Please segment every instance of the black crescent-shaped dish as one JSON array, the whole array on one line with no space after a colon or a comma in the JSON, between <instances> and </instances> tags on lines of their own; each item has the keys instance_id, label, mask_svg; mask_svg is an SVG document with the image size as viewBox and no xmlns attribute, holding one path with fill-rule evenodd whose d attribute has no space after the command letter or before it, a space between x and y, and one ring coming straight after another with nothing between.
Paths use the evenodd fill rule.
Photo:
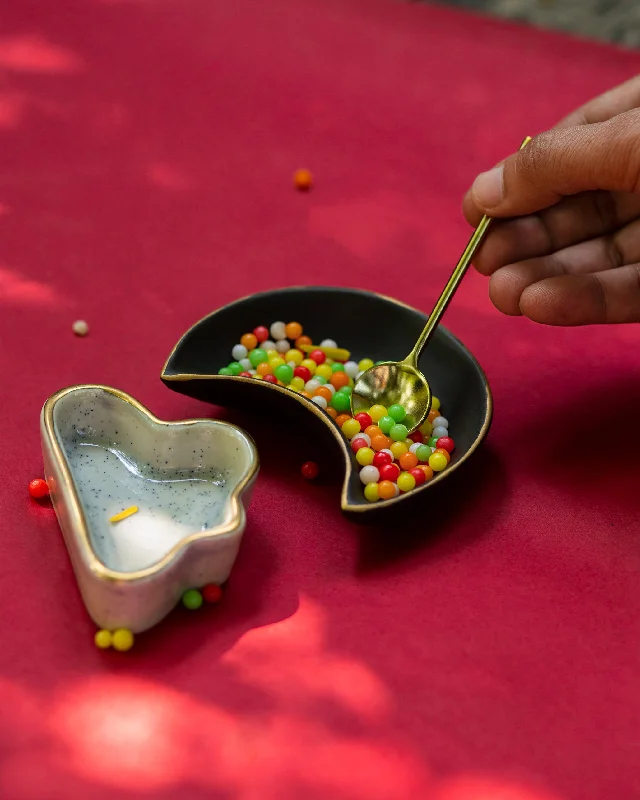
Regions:
<instances>
[{"instance_id":1,"label":"black crescent-shaped dish","mask_svg":"<svg viewBox=\"0 0 640 800\"><path fill-rule=\"evenodd\" d=\"M305 425L313 435L322 436L344 462L345 473L341 495L341 510L352 522L377 523L401 511L412 510L471 457L488 432L492 415L492 397L485 374L476 360L461 342L442 326L438 327L420 360L420 368L427 377L434 393L441 401L456 443L456 449L447 468L416 489L392 499L371 503L365 499L357 462L345 438L331 417L307 398L283 387L250 378L217 375L218 370L230 362L232 348L244 333L277 320L298 320L315 343L329 337L350 351L354 360L368 357L377 360L402 360L411 349L426 322L426 316L421 312L390 298L362 290L325 287L294 287L251 295L218 309L198 322L184 334L171 353L160 378L171 390L217 405L252 412L272 409L292 422Z\"/></svg>"}]
</instances>

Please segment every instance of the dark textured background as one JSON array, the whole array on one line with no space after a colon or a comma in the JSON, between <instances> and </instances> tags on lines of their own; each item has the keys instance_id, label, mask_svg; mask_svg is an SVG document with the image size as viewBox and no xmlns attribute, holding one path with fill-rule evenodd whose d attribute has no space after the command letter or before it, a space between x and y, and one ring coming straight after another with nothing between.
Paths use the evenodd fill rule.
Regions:
<instances>
[{"instance_id":1,"label":"dark textured background","mask_svg":"<svg viewBox=\"0 0 640 800\"><path fill-rule=\"evenodd\" d=\"M469 8L502 17L527 22L541 27L556 29L583 36L617 43L633 47L640 47L640 4L629 0L441 0L448 5Z\"/></svg>"}]
</instances>

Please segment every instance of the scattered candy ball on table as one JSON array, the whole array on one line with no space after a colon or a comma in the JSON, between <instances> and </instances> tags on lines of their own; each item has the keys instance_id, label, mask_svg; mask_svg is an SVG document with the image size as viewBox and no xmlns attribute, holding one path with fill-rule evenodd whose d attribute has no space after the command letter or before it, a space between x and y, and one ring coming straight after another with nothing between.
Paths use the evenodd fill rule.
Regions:
<instances>
[{"instance_id":1,"label":"scattered candy ball on table","mask_svg":"<svg viewBox=\"0 0 640 800\"><path fill-rule=\"evenodd\" d=\"M222 598L223 594L223 590L219 585L215 584L208 584L201 589L201 593L203 598L205 602L213 604L218 603Z\"/></svg>"},{"instance_id":2,"label":"scattered candy ball on table","mask_svg":"<svg viewBox=\"0 0 640 800\"><path fill-rule=\"evenodd\" d=\"M301 191L308 191L312 188L313 182L313 178L311 172L307 169L298 169L294 174L294 186Z\"/></svg>"},{"instance_id":3,"label":"scattered candy ball on table","mask_svg":"<svg viewBox=\"0 0 640 800\"><path fill-rule=\"evenodd\" d=\"M121 652L125 652L131 649L134 643L134 635L129 629L122 628L114 631L111 636L113 648Z\"/></svg>"},{"instance_id":4,"label":"scattered candy ball on table","mask_svg":"<svg viewBox=\"0 0 640 800\"><path fill-rule=\"evenodd\" d=\"M309 480L313 480L318 476L319 472L319 467L315 462L311 461L307 461L302 465L301 469L301 473L305 479Z\"/></svg>"},{"instance_id":5,"label":"scattered candy ball on table","mask_svg":"<svg viewBox=\"0 0 640 800\"><path fill-rule=\"evenodd\" d=\"M94 642L96 646L100 649L109 649L112 645L112 635L110 631L103 629L97 631L94 637Z\"/></svg>"},{"instance_id":6,"label":"scattered candy ball on table","mask_svg":"<svg viewBox=\"0 0 640 800\"><path fill-rule=\"evenodd\" d=\"M182 596L182 602L185 607L190 610L195 610L201 607L203 602L203 597L200 591L196 589L188 589Z\"/></svg>"},{"instance_id":7,"label":"scattered candy ball on table","mask_svg":"<svg viewBox=\"0 0 640 800\"><path fill-rule=\"evenodd\" d=\"M50 491L47 482L43 479L39 478L31 481L28 488L29 493L32 497L36 499L40 499L45 497L49 495Z\"/></svg>"},{"instance_id":8,"label":"scattered candy ball on table","mask_svg":"<svg viewBox=\"0 0 640 800\"><path fill-rule=\"evenodd\" d=\"M83 320L76 320L72 325L72 331L76 336L83 337L87 335L89 331L89 327L87 322Z\"/></svg>"},{"instance_id":9,"label":"scattered candy ball on table","mask_svg":"<svg viewBox=\"0 0 640 800\"><path fill-rule=\"evenodd\" d=\"M241 335L238 342L229 349L230 362L218 370L218 374L244 380L260 380L301 395L334 419L353 452L366 500L372 503L391 499L422 485L448 466L456 445L449 433L449 420L443 416L440 400L433 396L430 413L419 429L410 434L406 422L406 409L398 403L387 407L378 404L352 418L350 396L359 374L378 363L368 357L353 361L349 351L340 349L334 339L323 339L318 343L306 334L301 322L279 320L267 325L260 325ZM206 586L202 591L190 590L183 595L182 602L188 608L199 608L203 601L214 602L205 596ZM301 473L306 480L314 480L319 473L318 465L312 460L301 465ZM219 586L210 590L215 595Z\"/></svg>"}]
</instances>

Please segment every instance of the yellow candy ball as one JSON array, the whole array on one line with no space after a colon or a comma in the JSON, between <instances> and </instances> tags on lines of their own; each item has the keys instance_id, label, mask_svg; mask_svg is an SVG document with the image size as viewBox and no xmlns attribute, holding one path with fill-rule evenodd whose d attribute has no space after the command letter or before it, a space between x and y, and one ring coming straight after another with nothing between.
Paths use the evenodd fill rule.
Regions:
<instances>
[{"instance_id":1,"label":"yellow candy ball","mask_svg":"<svg viewBox=\"0 0 640 800\"><path fill-rule=\"evenodd\" d=\"M403 455L408 452L409 447L403 442L393 442L390 449L395 459L399 459Z\"/></svg>"},{"instance_id":2,"label":"yellow candy ball","mask_svg":"<svg viewBox=\"0 0 640 800\"><path fill-rule=\"evenodd\" d=\"M365 358L360 361L358 365L360 371L364 371L369 369L374 366L374 363L372 359Z\"/></svg>"},{"instance_id":3,"label":"yellow candy ball","mask_svg":"<svg viewBox=\"0 0 640 800\"><path fill-rule=\"evenodd\" d=\"M134 643L134 635L130 630L123 628L115 630L112 635L112 644L115 649L121 652L127 651L131 649Z\"/></svg>"},{"instance_id":4,"label":"yellow candy ball","mask_svg":"<svg viewBox=\"0 0 640 800\"><path fill-rule=\"evenodd\" d=\"M333 373L330 364L329 366L326 362L317 366L315 374L328 380L331 378Z\"/></svg>"},{"instance_id":5,"label":"yellow candy ball","mask_svg":"<svg viewBox=\"0 0 640 800\"><path fill-rule=\"evenodd\" d=\"M429 465L434 472L439 472L445 469L448 463L446 457L441 453L432 453L428 461Z\"/></svg>"},{"instance_id":6,"label":"yellow candy ball","mask_svg":"<svg viewBox=\"0 0 640 800\"><path fill-rule=\"evenodd\" d=\"M292 379L289 385L290 387L295 389L299 391L303 389L305 385L305 381L300 377L296 376L292 378Z\"/></svg>"},{"instance_id":7,"label":"yellow candy ball","mask_svg":"<svg viewBox=\"0 0 640 800\"><path fill-rule=\"evenodd\" d=\"M379 492L377 483L370 483L365 486L364 491L365 498L370 502L375 502L379 500ZM360 452L365 448L361 448Z\"/></svg>"},{"instance_id":8,"label":"yellow candy ball","mask_svg":"<svg viewBox=\"0 0 640 800\"><path fill-rule=\"evenodd\" d=\"M316 362L311 359L305 358L307 359L303 359L300 365L308 368L313 376L316 372L317 366Z\"/></svg>"},{"instance_id":9,"label":"yellow candy ball","mask_svg":"<svg viewBox=\"0 0 640 800\"><path fill-rule=\"evenodd\" d=\"M287 363L293 361L298 367L303 362L304 356L302 352L296 349L292 349L287 351L285 355L285 359Z\"/></svg>"},{"instance_id":10,"label":"yellow candy ball","mask_svg":"<svg viewBox=\"0 0 640 800\"><path fill-rule=\"evenodd\" d=\"M112 636L111 632L105 629L102 629L97 631L94 637L94 642L96 646L100 649L107 649L111 647L112 643Z\"/></svg>"},{"instance_id":11,"label":"yellow candy ball","mask_svg":"<svg viewBox=\"0 0 640 800\"><path fill-rule=\"evenodd\" d=\"M432 396L432 404L431 409L437 411L440 409L440 402L438 398L434 396L433 398Z\"/></svg>"},{"instance_id":12,"label":"yellow candy ball","mask_svg":"<svg viewBox=\"0 0 640 800\"><path fill-rule=\"evenodd\" d=\"M359 422L354 419L347 419L343 424L341 429L345 436L350 439L354 437L358 433L362 430Z\"/></svg>"},{"instance_id":13,"label":"yellow candy ball","mask_svg":"<svg viewBox=\"0 0 640 800\"><path fill-rule=\"evenodd\" d=\"M374 459L375 454L374 450L368 447L364 447L359 449L356 453L356 459L358 463L362 466L366 466L371 465Z\"/></svg>"},{"instance_id":14,"label":"yellow candy ball","mask_svg":"<svg viewBox=\"0 0 640 800\"><path fill-rule=\"evenodd\" d=\"M433 426L431 422L426 421L420 426L419 430L425 438L429 437L430 439L433 430Z\"/></svg>"},{"instance_id":15,"label":"yellow candy ball","mask_svg":"<svg viewBox=\"0 0 640 800\"><path fill-rule=\"evenodd\" d=\"M402 472L397 479L397 484L400 491L405 492L411 491L415 486L415 478L408 472Z\"/></svg>"},{"instance_id":16,"label":"yellow candy ball","mask_svg":"<svg viewBox=\"0 0 640 800\"><path fill-rule=\"evenodd\" d=\"M378 404L371 407L369 414L373 422L376 423L383 417L388 415L388 411L386 407Z\"/></svg>"},{"instance_id":17,"label":"yellow candy ball","mask_svg":"<svg viewBox=\"0 0 640 800\"><path fill-rule=\"evenodd\" d=\"M278 367L282 366L286 363L282 357L277 355L273 358L269 359L269 365L272 372Z\"/></svg>"}]
</instances>

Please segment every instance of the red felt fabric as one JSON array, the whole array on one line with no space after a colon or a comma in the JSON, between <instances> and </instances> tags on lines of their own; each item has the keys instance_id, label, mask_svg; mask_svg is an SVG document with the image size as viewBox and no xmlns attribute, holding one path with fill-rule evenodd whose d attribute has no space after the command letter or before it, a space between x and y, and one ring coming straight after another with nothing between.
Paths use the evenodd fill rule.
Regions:
<instances>
[{"instance_id":1,"label":"red felt fabric","mask_svg":"<svg viewBox=\"0 0 640 800\"><path fill-rule=\"evenodd\" d=\"M576 105L639 70L640 55L425 5L378 0L197 0L5 1L0 12L0 218L1 510L0 795L4 800L191 798L395 800L629 800L640 796L638 719L640 714L639 326L559 331L500 316L489 304L485 279L469 274L445 320L485 366L495 394L495 424L458 494L434 493L420 526L377 532L350 528L337 509L338 478L310 487L297 475L300 461L314 453L276 420L243 421L257 437L264 461L243 546L223 605L206 613L176 612L125 655L97 652L52 509L29 500L26 484L41 473L38 415L46 396L70 383L105 382L130 392L164 419L210 414L211 408L164 389L158 373L178 336L207 311L251 291L307 282L350 285L379 290L428 310L469 234L458 207L470 178ZM314 171L317 187L306 196L292 190L292 172L301 165ZM92 327L85 340L73 338L70 324L81 317ZM382 321L365 320L374 346Z\"/></svg>"}]
</instances>

